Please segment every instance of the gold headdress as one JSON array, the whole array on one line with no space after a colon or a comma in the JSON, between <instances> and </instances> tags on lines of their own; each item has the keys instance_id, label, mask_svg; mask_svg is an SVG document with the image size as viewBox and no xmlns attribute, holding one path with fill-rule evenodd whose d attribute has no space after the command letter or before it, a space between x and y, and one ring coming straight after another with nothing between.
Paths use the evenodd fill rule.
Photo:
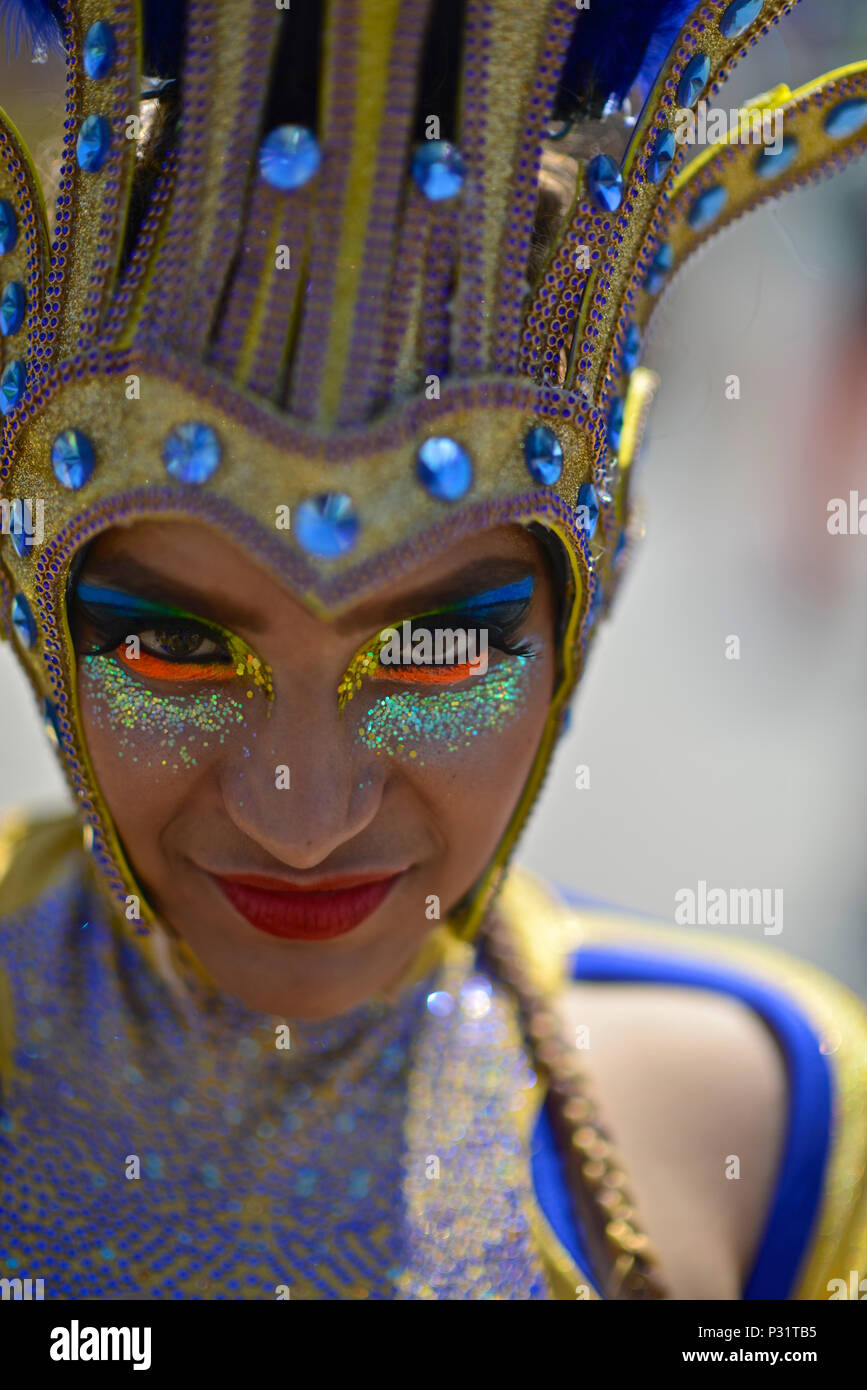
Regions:
<instances>
[{"instance_id":1,"label":"gold headdress","mask_svg":"<svg viewBox=\"0 0 867 1390\"><path fill-rule=\"evenodd\" d=\"M450 37L459 87L454 139L443 140L417 96L431 31L432 0L326 0L319 52L301 56L319 75L316 129L289 122L268 128L268 95L278 87L298 14L265 0L188 0L176 132L139 217L134 204L145 26L136 0L57 0L68 72L62 167L52 241L35 169L12 122L0 118L0 402L3 410L1 619L44 706L107 884L121 901L137 888L93 775L76 705L74 658L66 616L66 580L75 552L104 528L140 517L184 517L215 527L253 555L317 613L331 616L443 544L503 522L540 523L560 536L573 568L559 682L531 776L495 858L460 919L467 930L479 919L540 784L592 628L614 592L627 548L629 483L654 378L638 364L647 325L664 284L703 239L760 202L838 167L866 147L867 76L861 63L793 94L781 87L755 106L781 109L786 137L774 152L730 137L691 162L677 136L679 116L714 95L730 70L794 0L718 0L654 7L678 15L677 31L658 59L622 165L604 153L578 162L573 196L533 284L527 284L543 150L551 150L564 70L577 68L587 16L569 0L466 0L462 32ZM45 541L33 545L31 503L44 505ZM289 506L290 530L274 524Z\"/></svg>"}]
</instances>

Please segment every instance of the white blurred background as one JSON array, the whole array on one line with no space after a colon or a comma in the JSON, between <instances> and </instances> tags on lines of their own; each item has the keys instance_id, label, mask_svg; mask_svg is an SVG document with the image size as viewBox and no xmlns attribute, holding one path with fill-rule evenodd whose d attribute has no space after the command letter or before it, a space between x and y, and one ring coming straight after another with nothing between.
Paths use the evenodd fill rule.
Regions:
<instances>
[{"instance_id":1,"label":"white blurred background","mask_svg":"<svg viewBox=\"0 0 867 1390\"><path fill-rule=\"evenodd\" d=\"M784 889L784 931L771 937L759 927L714 929L753 937L817 962L867 996L867 869L864 774L867 749L867 537L828 535L827 503L856 489L867 498L867 161L841 177L753 215L716 241L675 282L656 321L646 361L662 376L640 480L648 530L611 619L600 634L577 699L572 729L561 745L518 857L528 866L583 894L673 921L676 892L705 880L710 887ZM720 101L726 108L784 81L792 87L867 53L867 7L859 0L807 0L736 70ZM65 785L44 738L28 688L7 647L0 654L0 804L44 809L66 799ZM62 117L63 76L59 63L6 65L0 52L0 99L47 168L56 151L51 136ZM741 400L725 399L725 378L733 372L741 378ZM725 659L726 638L740 637L740 660ZM589 789L574 786L579 763L590 767Z\"/></svg>"}]
</instances>

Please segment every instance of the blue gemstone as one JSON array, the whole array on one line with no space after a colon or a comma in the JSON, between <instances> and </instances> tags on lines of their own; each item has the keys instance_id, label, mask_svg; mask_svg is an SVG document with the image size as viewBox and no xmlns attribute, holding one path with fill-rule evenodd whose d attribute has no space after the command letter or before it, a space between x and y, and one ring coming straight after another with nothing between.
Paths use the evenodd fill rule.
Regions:
<instances>
[{"instance_id":1,"label":"blue gemstone","mask_svg":"<svg viewBox=\"0 0 867 1390\"><path fill-rule=\"evenodd\" d=\"M50 741L56 746L60 746L61 742L60 729L56 709L53 703L50 699L46 698L43 703L43 719L45 729Z\"/></svg>"},{"instance_id":2,"label":"blue gemstone","mask_svg":"<svg viewBox=\"0 0 867 1390\"><path fill-rule=\"evenodd\" d=\"M867 101L860 99L849 99L835 106L827 115L824 124L825 131L833 137L838 138L855 133L867 120Z\"/></svg>"},{"instance_id":3,"label":"blue gemstone","mask_svg":"<svg viewBox=\"0 0 867 1390\"><path fill-rule=\"evenodd\" d=\"M112 28L103 21L97 21L91 25L86 34L83 45L84 68L88 77L95 80L102 79L111 71L116 55L116 44Z\"/></svg>"},{"instance_id":4,"label":"blue gemstone","mask_svg":"<svg viewBox=\"0 0 867 1390\"><path fill-rule=\"evenodd\" d=\"M316 173L321 161L321 152L317 141L312 131L305 127L289 124L275 127L263 140L258 151L258 164L260 175L266 183L281 191L291 191L305 184Z\"/></svg>"},{"instance_id":5,"label":"blue gemstone","mask_svg":"<svg viewBox=\"0 0 867 1390\"><path fill-rule=\"evenodd\" d=\"M624 417L624 401L618 397L613 402L610 408L607 419L607 443L611 452L617 453L620 446Z\"/></svg>"},{"instance_id":6,"label":"blue gemstone","mask_svg":"<svg viewBox=\"0 0 867 1390\"><path fill-rule=\"evenodd\" d=\"M417 474L424 487L433 496L441 500L450 501L456 500L467 492L472 482L472 465L468 454L460 444L448 437L431 437L419 449L417 457Z\"/></svg>"},{"instance_id":7,"label":"blue gemstone","mask_svg":"<svg viewBox=\"0 0 867 1390\"><path fill-rule=\"evenodd\" d=\"M0 297L0 331L5 336L10 336L18 331L24 319L26 301L24 287L19 281L12 281L6 285Z\"/></svg>"},{"instance_id":8,"label":"blue gemstone","mask_svg":"<svg viewBox=\"0 0 867 1390\"><path fill-rule=\"evenodd\" d=\"M619 167L608 155L600 154L589 161L586 172L587 189L594 201L603 211L614 212L620 206L623 192L623 177Z\"/></svg>"},{"instance_id":9,"label":"blue gemstone","mask_svg":"<svg viewBox=\"0 0 867 1390\"><path fill-rule=\"evenodd\" d=\"M682 108L690 108L696 103L704 90L710 74L710 60L707 54L698 53L686 64L677 89L677 105Z\"/></svg>"},{"instance_id":10,"label":"blue gemstone","mask_svg":"<svg viewBox=\"0 0 867 1390\"><path fill-rule=\"evenodd\" d=\"M633 322L627 331L623 353L623 370L628 373L632 372L639 363L641 348L641 336L637 325Z\"/></svg>"},{"instance_id":11,"label":"blue gemstone","mask_svg":"<svg viewBox=\"0 0 867 1390\"><path fill-rule=\"evenodd\" d=\"M724 38L735 38L744 33L757 17L763 8L764 0L734 0L719 18L719 29Z\"/></svg>"},{"instance_id":12,"label":"blue gemstone","mask_svg":"<svg viewBox=\"0 0 867 1390\"><path fill-rule=\"evenodd\" d=\"M8 364L0 377L0 409L5 414L11 413L18 405L24 393L27 375L26 363L21 359L15 359Z\"/></svg>"},{"instance_id":13,"label":"blue gemstone","mask_svg":"<svg viewBox=\"0 0 867 1390\"><path fill-rule=\"evenodd\" d=\"M676 138L673 130L662 130L658 134L654 143L647 168L647 177L652 183L659 184L664 180L670 168L676 149Z\"/></svg>"},{"instance_id":14,"label":"blue gemstone","mask_svg":"<svg viewBox=\"0 0 867 1390\"><path fill-rule=\"evenodd\" d=\"M648 270L645 282L645 287L649 294L656 294L661 289L664 282L673 265L674 259L673 250L670 243L662 243Z\"/></svg>"},{"instance_id":15,"label":"blue gemstone","mask_svg":"<svg viewBox=\"0 0 867 1390\"><path fill-rule=\"evenodd\" d=\"M200 422L192 421L177 426L169 433L164 442L162 453L164 463L168 473L179 481L192 484L201 484L211 477L219 465L221 454L220 442L216 433L211 427Z\"/></svg>"},{"instance_id":16,"label":"blue gemstone","mask_svg":"<svg viewBox=\"0 0 867 1390\"><path fill-rule=\"evenodd\" d=\"M588 629L594 626L601 611L603 602L603 590L598 578L591 595L585 619L585 627Z\"/></svg>"},{"instance_id":17,"label":"blue gemstone","mask_svg":"<svg viewBox=\"0 0 867 1390\"><path fill-rule=\"evenodd\" d=\"M528 470L535 481L547 485L557 482L561 475L563 462L563 450L557 437L551 429L543 426L536 426L529 431L525 439L524 446L525 459Z\"/></svg>"},{"instance_id":18,"label":"blue gemstone","mask_svg":"<svg viewBox=\"0 0 867 1390\"><path fill-rule=\"evenodd\" d=\"M798 152L798 143L795 137L785 136L779 149L773 152L767 149L761 150L755 161L754 168L756 174L762 178L773 178L784 172L793 162Z\"/></svg>"},{"instance_id":19,"label":"blue gemstone","mask_svg":"<svg viewBox=\"0 0 867 1390\"><path fill-rule=\"evenodd\" d=\"M701 230L712 224L728 200L728 191L723 185L715 185L697 196L690 207L687 220L694 230Z\"/></svg>"},{"instance_id":20,"label":"blue gemstone","mask_svg":"<svg viewBox=\"0 0 867 1390\"><path fill-rule=\"evenodd\" d=\"M599 504L597 494L593 484L585 483L580 486L577 497L576 507L581 510L577 519L579 528L584 530L588 538L592 538L597 526L599 514Z\"/></svg>"},{"instance_id":21,"label":"blue gemstone","mask_svg":"<svg viewBox=\"0 0 867 1390\"><path fill-rule=\"evenodd\" d=\"M61 485L70 490L76 490L82 487L92 475L95 465L95 458L92 444L87 436L75 428L62 431L55 439L51 451L51 460L54 473Z\"/></svg>"},{"instance_id":22,"label":"blue gemstone","mask_svg":"<svg viewBox=\"0 0 867 1390\"><path fill-rule=\"evenodd\" d=\"M31 538L35 540L35 530L32 503L16 499L11 504L9 526L9 533L16 552L21 558L26 558L30 549L30 542ZM23 510L27 505L27 513Z\"/></svg>"},{"instance_id":23,"label":"blue gemstone","mask_svg":"<svg viewBox=\"0 0 867 1390\"><path fill-rule=\"evenodd\" d=\"M8 200L0 198L0 254L5 254L11 251L17 243L18 227L15 211L12 205Z\"/></svg>"},{"instance_id":24,"label":"blue gemstone","mask_svg":"<svg viewBox=\"0 0 867 1390\"><path fill-rule=\"evenodd\" d=\"M615 547L613 557L613 565L619 564L627 549L628 543L628 532L625 526L620 532Z\"/></svg>"},{"instance_id":25,"label":"blue gemstone","mask_svg":"<svg viewBox=\"0 0 867 1390\"><path fill-rule=\"evenodd\" d=\"M350 497L342 493L329 493L307 499L296 508L294 525L295 535L300 545L309 553L321 558L335 558L352 549L355 545L359 528L359 523L355 506Z\"/></svg>"},{"instance_id":26,"label":"blue gemstone","mask_svg":"<svg viewBox=\"0 0 867 1390\"><path fill-rule=\"evenodd\" d=\"M110 127L106 119L100 115L94 114L87 117L82 123L77 140L77 158L80 168L86 172L98 172L102 167L109 150L111 141Z\"/></svg>"},{"instance_id":27,"label":"blue gemstone","mask_svg":"<svg viewBox=\"0 0 867 1390\"><path fill-rule=\"evenodd\" d=\"M459 192L465 180L465 162L459 149L448 141L432 140L419 144L414 150L410 169L411 175L421 192L431 201L441 201L452 197Z\"/></svg>"},{"instance_id":28,"label":"blue gemstone","mask_svg":"<svg viewBox=\"0 0 867 1390\"><path fill-rule=\"evenodd\" d=\"M28 601L23 594L17 593L13 601L11 614L12 624L23 646L28 649L32 648L36 642L38 634L37 627Z\"/></svg>"}]
</instances>

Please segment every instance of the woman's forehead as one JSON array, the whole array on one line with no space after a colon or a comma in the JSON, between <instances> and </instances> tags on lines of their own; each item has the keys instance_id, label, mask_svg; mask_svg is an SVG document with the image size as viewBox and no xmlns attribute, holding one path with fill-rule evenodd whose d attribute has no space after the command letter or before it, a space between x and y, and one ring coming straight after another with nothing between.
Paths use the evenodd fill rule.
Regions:
<instances>
[{"instance_id":1,"label":"woman's forehead","mask_svg":"<svg viewBox=\"0 0 867 1390\"><path fill-rule=\"evenodd\" d=\"M374 624L384 615L410 609L418 612L541 572L543 565L539 544L525 528L515 525L497 527L474 537L471 547L464 542L447 546L401 574L400 579L369 588L335 619L317 618L302 601L243 550L211 528L186 521L159 520L108 531L93 542L82 565L89 578L157 601L165 600L196 613L255 632L264 630L294 606L310 620L324 622L340 630Z\"/></svg>"}]
</instances>

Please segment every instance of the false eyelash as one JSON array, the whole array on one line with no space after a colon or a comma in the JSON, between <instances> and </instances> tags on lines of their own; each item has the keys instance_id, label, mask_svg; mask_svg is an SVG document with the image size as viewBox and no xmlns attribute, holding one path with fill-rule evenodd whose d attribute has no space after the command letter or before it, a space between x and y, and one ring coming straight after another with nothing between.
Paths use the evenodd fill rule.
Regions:
<instances>
[{"instance_id":1,"label":"false eyelash","mask_svg":"<svg viewBox=\"0 0 867 1390\"><path fill-rule=\"evenodd\" d=\"M502 610L502 616L499 622L481 618L470 610L450 610L446 613L431 615L411 621L411 631L434 631L430 620L435 616L447 620L447 626L468 630L487 631L489 644L505 655L532 657L535 651L527 640L516 642L515 637L526 615L530 603L524 600L519 602L500 605L490 611Z\"/></svg>"},{"instance_id":2,"label":"false eyelash","mask_svg":"<svg viewBox=\"0 0 867 1390\"><path fill-rule=\"evenodd\" d=\"M140 611L131 608L125 617L113 607L111 621L96 616L101 607L78 600L75 618L80 621L82 617L95 629L97 645L87 645L86 649L78 637L76 647L82 655L93 656L110 655L130 636L154 628L167 633L199 631L206 637L218 642L225 650L225 637L221 631L204 623L194 623L184 619L165 619L142 615ZM213 654L200 660L213 664L220 659ZM226 662L232 659L227 650L225 656Z\"/></svg>"}]
</instances>

